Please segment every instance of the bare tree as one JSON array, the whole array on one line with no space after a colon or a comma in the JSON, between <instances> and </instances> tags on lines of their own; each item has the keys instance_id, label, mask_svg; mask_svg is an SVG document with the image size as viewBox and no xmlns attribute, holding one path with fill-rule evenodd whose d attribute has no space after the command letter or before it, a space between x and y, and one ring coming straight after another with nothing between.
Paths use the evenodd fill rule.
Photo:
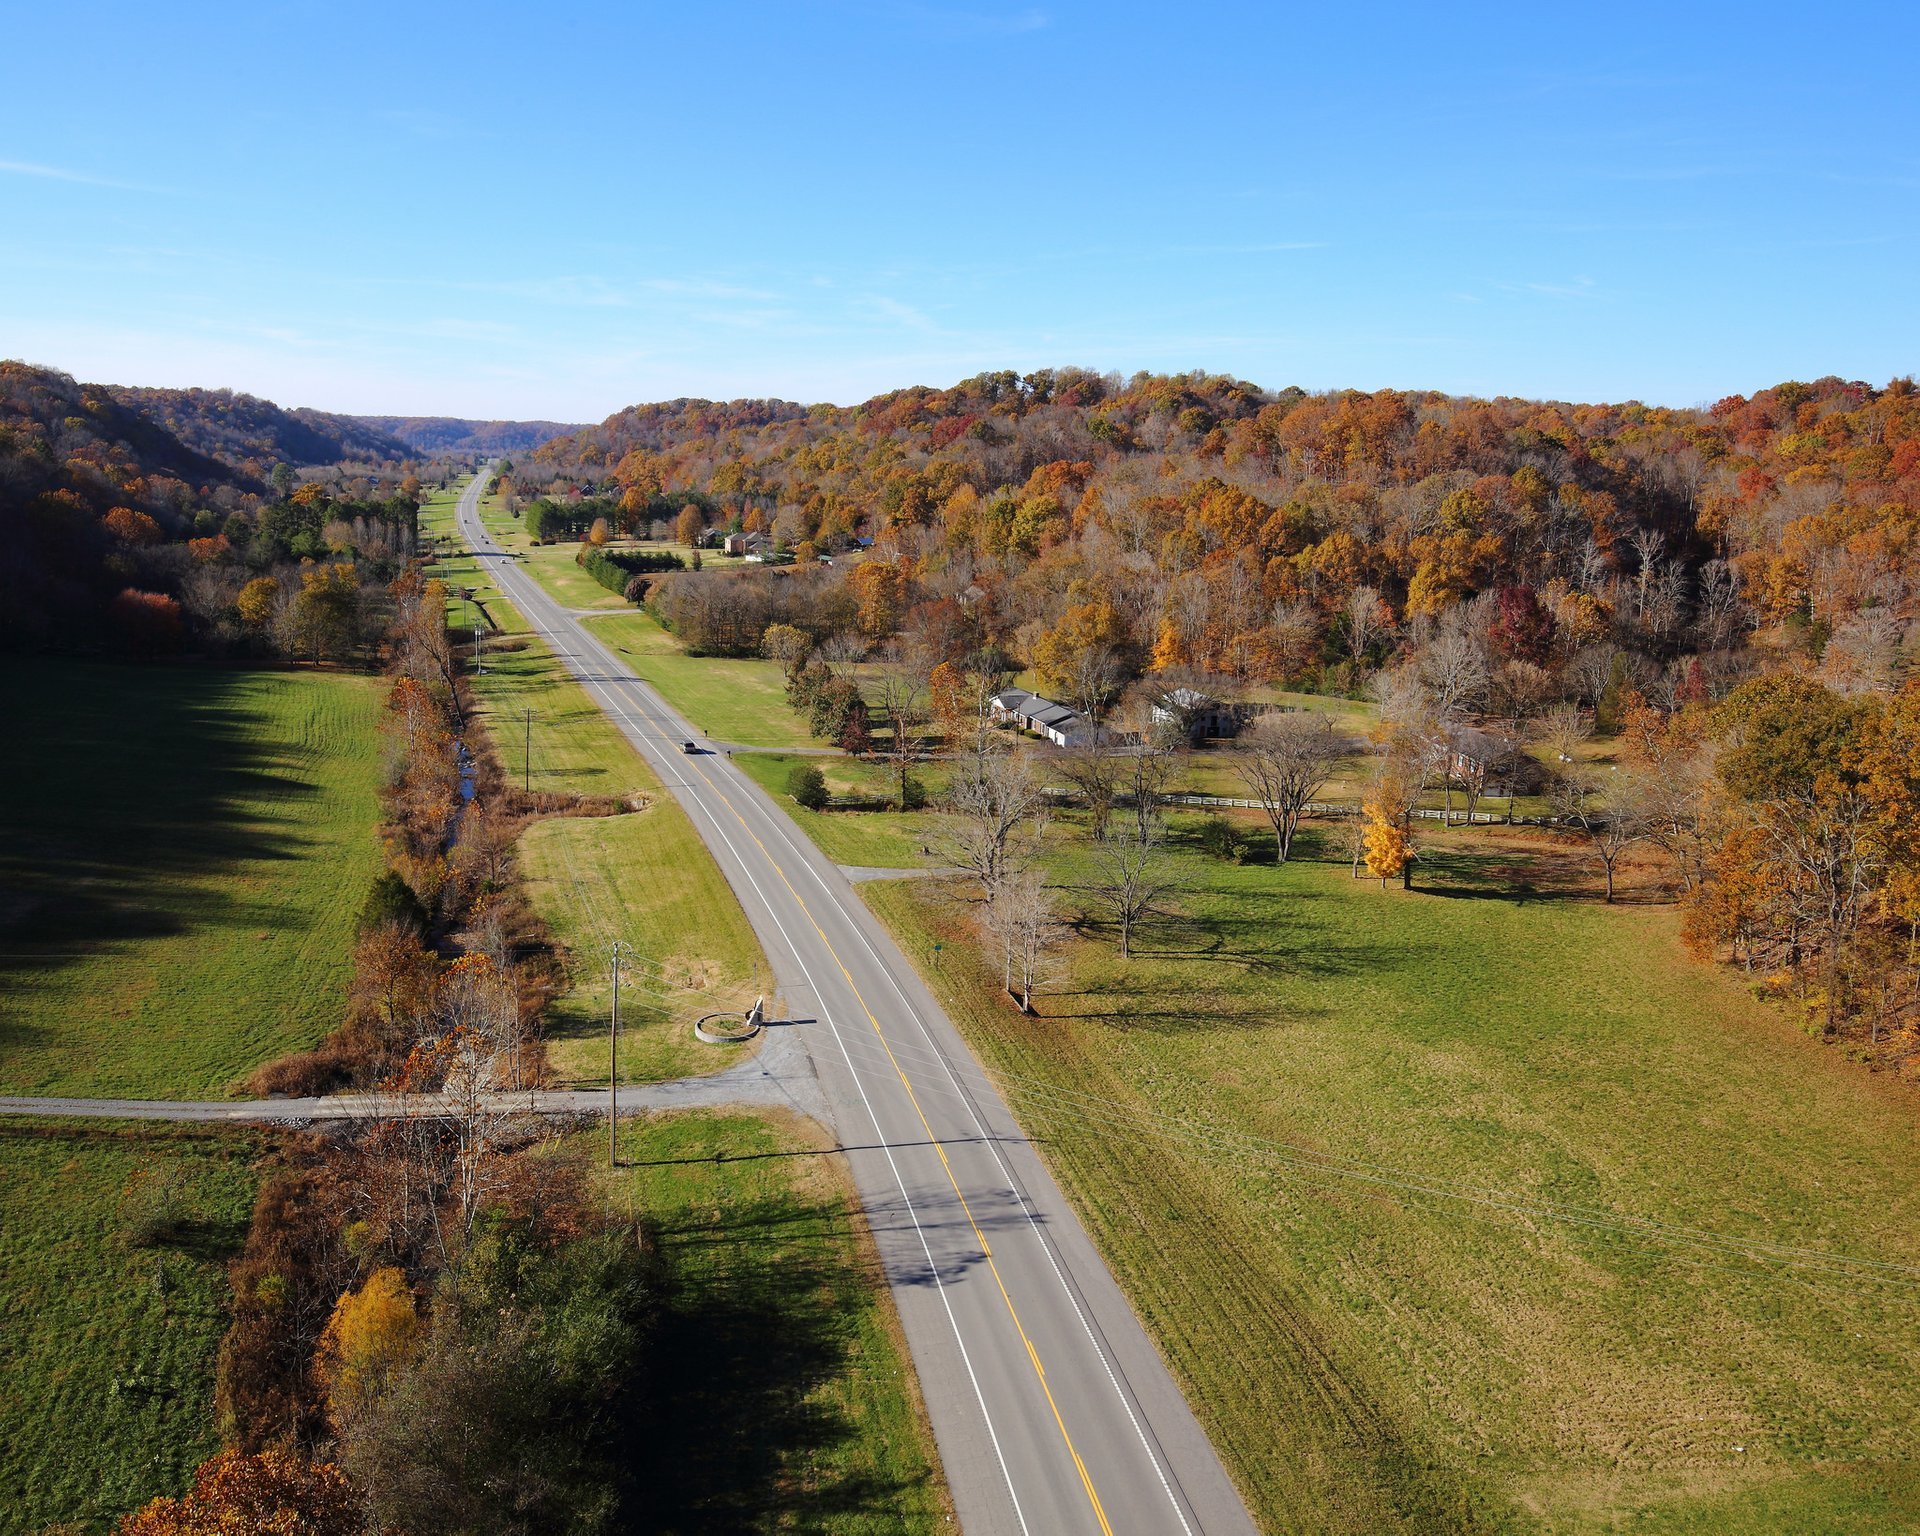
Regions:
<instances>
[{"instance_id":1,"label":"bare tree","mask_svg":"<svg viewBox=\"0 0 1920 1536\"><path fill-rule=\"evenodd\" d=\"M1362 585L1350 594L1344 609L1346 647L1356 668L1364 667L1367 653L1373 643L1386 629L1386 618L1380 594L1374 587Z\"/></svg>"},{"instance_id":2,"label":"bare tree","mask_svg":"<svg viewBox=\"0 0 1920 1536\"><path fill-rule=\"evenodd\" d=\"M483 956L469 955L450 969L436 1002L443 1031L433 1053L441 1068L441 1109L453 1136L452 1187L460 1219L462 1242L471 1237L474 1221L485 1199L499 1187L502 1174L498 1159L513 1136L522 1112L509 1095L526 1085L521 1047L519 994L514 979Z\"/></svg>"},{"instance_id":3,"label":"bare tree","mask_svg":"<svg viewBox=\"0 0 1920 1536\"><path fill-rule=\"evenodd\" d=\"M931 668L923 654L895 644L889 646L875 674L873 694L875 704L888 729L888 745L881 754L894 766L896 785L896 804L901 810L907 809L910 768L927 754L922 730L928 719L928 679Z\"/></svg>"},{"instance_id":4,"label":"bare tree","mask_svg":"<svg viewBox=\"0 0 1920 1536\"><path fill-rule=\"evenodd\" d=\"M988 914L988 929L1002 947L1004 988L1025 1013L1032 1013L1032 993L1045 977L1048 957L1061 945L1065 930L1057 917L1042 869L1031 867L1019 870L1004 883L1000 897Z\"/></svg>"},{"instance_id":5,"label":"bare tree","mask_svg":"<svg viewBox=\"0 0 1920 1536\"><path fill-rule=\"evenodd\" d=\"M1637 775L1613 769L1601 775L1592 765L1577 765L1557 777L1553 796L1556 811L1565 821L1582 829L1603 870L1606 903L1614 901L1617 864L1627 848L1647 838L1649 828L1640 782Z\"/></svg>"},{"instance_id":6,"label":"bare tree","mask_svg":"<svg viewBox=\"0 0 1920 1536\"><path fill-rule=\"evenodd\" d=\"M1119 950L1122 958L1130 958L1133 935L1139 926L1156 914L1157 903L1180 887L1174 868L1157 840L1129 831L1116 835L1095 847L1093 884L1087 889L1095 905L1112 919L1119 929Z\"/></svg>"},{"instance_id":7,"label":"bare tree","mask_svg":"<svg viewBox=\"0 0 1920 1536\"><path fill-rule=\"evenodd\" d=\"M1415 664L1418 676L1427 693L1430 706L1442 721L1453 721L1474 708L1484 699L1490 678L1485 650L1466 625L1464 614L1457 620L1449 613L1449 621L1422 652Z\"/></svg>"},{"instance_id":8,"label":"bare tree","mask_svg":"<svg viewBox=\"0 0 1920 1536\"><path fill-rule=\"evenodd\" d=\"M1107 836L1114 807L1119 796L1125 767L1122 756L1105 736L1097 736L1059 754L1053 761L1059 772L1084 798L1089 810L1091 836L1100 842Z\"/></svg>"},{"instance_id":9,"label":"bare tree","mask_svg":"<svg viewBox=\"0 0 1920 1536\"><path fill-rule=\"evenodd\" d=\"M1737 574L1727 560L1717 558L1708 561L1701 567L1695 623L1703 644L1708 649L1723 649L1729 647L1742 625L1742 604Z\"/></svg>"},{"instance_id":10,"label":"bare tree","mask_svg":"<svg viewBox=\"0 0 1920 1536\"><path fill-rule=\"evenodd\" d=\"M1822 655L1821 675L1828 685L1841 693L1890 692L1894 684L1905 628L1892 610L1882 607L1865 609L1839 621Z\"/></svg>"},{"instance_id":11,"label":"bare tree","mask_svg":"<svg viewBox=\"0 0 1920 1536\"><path fill-rule=\"evenodd\" d=\"M1536 739L1553 760L1556 767L1572 763L1580 746L1592 733L1592 722L1575 704L1564 703L1549 711L1539 722Z\"/></svg>"},{"instance_id":12,"label":"bare tree","mask_svg":"<svg viewBox=\"0 0 1920 1536\"><path fill-rule=\"evenodd\" d=\"M869 649L866 639L853 630L842 630L827 637L817 648L816 653L832 670L850 672L853 666L865 659Z\"/></svg>"},{"instance_id":13,"label":"bare tree","mask_svg":"<svg viewBox=\"0 0 1920 1536\"><path fill-rule=\"evenodd\" d=\"M1301 818L1308 804L1321 792L1343 753L1329 720L1296 711L1263 713L1244 734L1235 757L1235 770L1254 798L1258 799L1276 834L1279 862L1286 863Z\"/></svg>"},{"instance_id":14,"label":"bare tree","mask_svg":"<svg viewBox=\"0 0 1920 1536\"><path fill-rule=\"evenodd\" d=\"M1181 764L1172 750L1144 748L1122 757L1122 792L1133 812L1134 838L1143 843L1157 842L1163 829L1166 802L1175 791Z\"/></svg>"},{"instance_id":15,"label":"bare tree","mask_svg":"<svg viewBox=\"0 0 1920 1536\"><path fill-rule=\"evenodd\" d=\"M977 879L989 908L996 905L1007 882L1024 867L1033 852L1048 809L1043 785L1029 756L1002 748L960 762L946 792L947 825L942 844L949 859Z\"/></svg>"},{"instance_id":16,"label":"bare tree","mask_svg":"<svg viewBox=\"0 0 1920 1536\"><path fill-rule=\"evenodd\" d=\"M1489 711L1497 718L1517 728L1532 718L1553 692L1553 678L1544 668L1523 660L1508 660L1495 669L1491 679L1488 698Z\"/></svg>"},{"instance_id":17,"label":"bare tree","mask_svg":"<svg viewBox=\"0 0 1920 1536\"><path fill-rule=\"evenodd\" d=\"M1067 681L1068 703L1088 719L1097 723L1122 677L1118 653L1109 646L1084 646L1075 653Z\"/></svg>"}]
</instances>

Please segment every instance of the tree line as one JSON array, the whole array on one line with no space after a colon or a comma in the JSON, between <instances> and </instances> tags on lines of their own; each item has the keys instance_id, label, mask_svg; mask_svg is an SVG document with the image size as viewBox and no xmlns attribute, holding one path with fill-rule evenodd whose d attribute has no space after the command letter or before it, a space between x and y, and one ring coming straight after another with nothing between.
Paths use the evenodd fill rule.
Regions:
<instances>
[{"instance_id":1,"label":"tree line","mask_svg":"<svg viewBox=\"0 0 1920 1536\"><path fill-rule=\"evenodd\" d=\"M275 578L280 601L291 605L303 589L298 563L354 564L356 589L386 583L412 552L412 511L426 480L445 483L446 467L416 463L391 439L374 440L353 423L221 391L136 390L84 384L45 369L0 361L0 645L78 648L276 650L305 655L317 634L337 638L329 624L306 624L284 645L277 613L261 614L265 589L257 590L250 620L237 616L230 574ZM308 607L314 617L340 605L343 573L329 570Z\"/></svg>"}]
</instances>

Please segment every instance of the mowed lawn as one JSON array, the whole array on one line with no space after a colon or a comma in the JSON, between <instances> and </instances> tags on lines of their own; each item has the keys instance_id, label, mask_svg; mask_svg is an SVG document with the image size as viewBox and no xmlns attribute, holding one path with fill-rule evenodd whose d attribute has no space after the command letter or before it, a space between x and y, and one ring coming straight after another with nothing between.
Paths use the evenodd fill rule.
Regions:
<instances>
[{"instance_id":1,"label":"mowed lawn","mask_svg":"<svg viewBox=\"0 0 1920 1536\"><path fill-rule=\"evenodd\" d=\"M684 1534L779 1531L824 1536L889 1536L954 1530L933 1440L889 1292L842 1163L819 1127L785 1114L678 1113L623 1126L620 1171L606 1176L611 1199L648 1217L657 1231L669 1283L668 1306L651 1346L650 1374L664 1389L662 1419L634 1437L635 1481L647 1493L650 1529Z\"/></svg>"},{"instance_id":2,"label":"mowed lawn","mask_svg":"<svg viewBox=\"0 0 1920 1536\"><path fill-rule=\"evenodd\" d=\"M480 597L497 632L487 648L484 673L469 679L508 778L538 790L612 797L645 807L616 817L547 818L524 831L518 846L530 898L567 952L572 989L552 1005L547 1015L549 1064L561 1084L605 1082L608 1074L609 944L623 938L635 952L622 985L621 1079L644 1082L716 1071L738 1060L743 1048L706 1046L692 1038L692 1023L701 1013L744 1010L768 968L738 900L688 818L646 763L548 648L530 633L518 610L489 587ZM441 561L438 574L452 581L473 580L469 557Z\"/></svg>"},{"instance_id":3,"label":"mowed lawn","mask_svg":"<svg viewBox=\"0 0 1920 1536\"><path fill-rule=\"evenodd\" d=\"M179 1098L229 1094L259 1064L314 1044L338 1023L344 1007L354 916L377 869L380 682L367 676L296 671L258 671L16 658L0 663L0 703L13 745L6 798L0 804L0 1088L17 1093Z\"/></svg>"},{"instance_id":4,"label":"mowed lawn","mask_svg":"<svg viewBox=\"0 0 1920 1536\"><path fill-rule=\"evenodd\" d=\"M253 1197L256 1138L243 1132L104 1124L62 1125L0 1121L0 1534L19 1536L56 1526L96 1532L149 1498L182 1491L198 1461L220 1449L213 1421L213 1374L218 1345L226 1324L226 1261L242 1240ZM181 1226L150 1247L136 1244L129 1184L174 1181Z\"/></svg>"},{"instance_id":5,"label":"mowed lawn","mask_svg":"<svg viewBox=\"0 0 1920 1536\"><path fill-rule=\"evenodd\" d=\"M755 979L769 981L759 947L734 894L679 806L660 795L644 811L619 817L550 819L529 827L519 844L529 895L569 952L572 989L548 1009L549 1061L557 1084L605 1082L609 1070L610 942L621 937L632 947L621 985L620 1080L646 1082L711 1072L737 1061L744 1047L703 1045L691 1033L694 1019L711 1012L741 1013L753 1002Z\"/></svg>"},{"instance_id":6,"label":"mowed lawn","mask_svg":"<svg viewBox=\"0 0 1920 1536\"><path fill-rule=\"evenodd\" d=\"M692 657L683 652L677 640L646 612L631 610L590 620L591 630L707 738L745 746L771 748L816 745L805 720L786 703L784 674L779 663L753 658Z\"/></svg>"},{"instance_id":7,"label":"mowed lawn","mask_svg":"<svg viewBox=\"0 0 1920 1536\"><path fill-rule=\"evenodd\" d=\"M1871 1532L1920 1529L1920 1188L1920 1114L1911 1093L1866 1074L1682 950L1672 909L1542 894L1589 883L1543 842L1453 833L1410 893L1352 880L1342 862L1233 866L1182 853L1185 920L1151 929L1130 963L1097 928L1073 944L1066 973L1027 1020L999 1001L952 889L917 880L863 886L1008 1091L1178 1375L1268 1531ZM1885 1269L1759 1255L1711 1236L1849 1255ZM1055 871L1069 888L1086 874L1070 853Z\"/></svg>"},{"instance_id":8,"label":"mowed lawn","mask_svg":"<svg viewBox=\"0 0 1920 1536\"><path fill-rule=\"evenodd\" d=\"M921 851L933 826L925 815L887 810L807 809L794 802L787 788L795 766L806 765L819 769L831 794L869 800L893 794L893 771L889 765L864 762L854 758L755 752L736 756L735 762L779 804L833 860L843 865L878 868L919 869L934 861ZM944 770L936 763L918 764L914 773L932 793L944 780Z\"/></svg>"},{"instance_id":9,"label":"mowed lawn","mask_svg":"<svg viewBox=\"0 0 1920 1536\"><path fill-rule=\"evenodd\" d=\"M530 573L549 594L574 610L617 611L630 608L623 595L598 584L576 561L582 545L576 541L537 545L526 533L524 519L507 512L497 496L482 496L479 506L481 521L491 536L504 548L520 556L522 568ZM615 539L610 548L672 553L685 559L690 552L689 546L668 543Z\"/></svg>"}]
</instances>

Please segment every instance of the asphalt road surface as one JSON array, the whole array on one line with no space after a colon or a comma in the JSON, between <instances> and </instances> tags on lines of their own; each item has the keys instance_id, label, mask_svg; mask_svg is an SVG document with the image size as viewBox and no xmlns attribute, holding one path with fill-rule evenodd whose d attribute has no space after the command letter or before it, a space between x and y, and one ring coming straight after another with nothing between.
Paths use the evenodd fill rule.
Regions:
<instances>
[{"instance_id":1,"label":"asphalt road surface","mask_svg":"<svg viewBox=\"0 0 1920 1536\"><path fill-rule=\"evenodd\" d=\"M1114 1536L1118 1533L1233 1536L1255 1530L1236 1489L1076 1217L930 992L837 867L724 754L682 752L699 735L490 538L477 515L482 474L459 500L458 527L498 586L662 778L690 814L745 908L774 969L779 996L812 1061L835 1133L844 1147L904 1325L959 1517L969 1536Z\"/></svg>"}]
</instances>

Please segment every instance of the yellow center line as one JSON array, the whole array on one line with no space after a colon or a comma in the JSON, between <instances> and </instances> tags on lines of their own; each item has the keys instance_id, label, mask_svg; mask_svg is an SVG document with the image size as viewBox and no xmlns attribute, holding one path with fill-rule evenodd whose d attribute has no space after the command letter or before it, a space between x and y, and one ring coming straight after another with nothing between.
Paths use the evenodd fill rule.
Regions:
<instances>
[{"instance_id":1,"label":"yellow center line","mask_svg":"<svg viewBox=\"0 0 1920 1536\"><path fill-rule=\"evenodd\" d=\"M1024 1328L986 1238L954 1174L946 1154L925 1113L912 1084L895 1055L885 1031L841 957L780 863L750 826L729 797L696 762L690 764L710 790L719 797L780 878L813 927L867 1017L913 1107L929 1142L933 1145L982 1252L1009 1315L1024 1346L1062 1438L1077 1471L1103 1535L1112 1536L1112 1529L1090 1474L1074 1443L1049 1385L1038 1351ZM670 741L645 714L638 717L665 747Z\"/></svg>"},{"instance_id":2,"label":"yellow center line","mask_svg":"<svg viewBox=\"0 0 1920 1536\"><path fill-rule=\"evenodd\" d=\"M989 1268L1011 1320L1021 1340L1071 1460L1075 1466L1103 1536L1114 1536L1091 1476L1072 1439L1050 1387L1037 1349L1026 1331L1000 1273L989 1244L953 1172L945 1152L926 1115L911 1082L899 1062L884 1029L833 944L781 864L746 821L730 797L696 762L688 763L712 792L717 795L778 875L803 912L860 1005L905 1090L930 1144L934 1147ZM663 751L671 749L671 741L646 713L634 716L661 744Z\"/></svg>"}]
</instances>

